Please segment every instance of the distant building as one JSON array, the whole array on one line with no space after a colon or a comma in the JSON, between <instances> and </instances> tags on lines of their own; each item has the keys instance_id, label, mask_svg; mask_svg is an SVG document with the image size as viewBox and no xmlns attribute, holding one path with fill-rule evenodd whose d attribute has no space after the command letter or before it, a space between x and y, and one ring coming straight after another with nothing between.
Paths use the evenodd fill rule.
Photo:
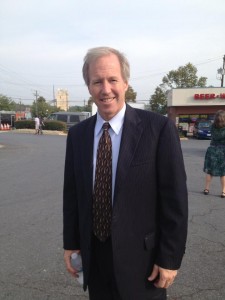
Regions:
<instances>
[{"instance_id":1,"label":"distant building","mask_svg":"<svg viewBox=\"0 0 225 300\"><path fill-rule=\"evenodd\" d=\"M225 87L211 87L209 88L179 88L173 89L169 91L167 101L168 113L168 117L175 121L177 126L181 126L187 133L192 134L195 123L197 119L202 119L209 120L213 121L215 114L218 110L225 110Z\"/></svg>"},{"instance_id":2,"label":"distant building","mask_svg":"<svg viewBox=\"0 0 225 300\"><path fill-rule=\"evenodd\" d=\"M27 111L24 111L20 112L16 112L16 120L25 120L32 119L32 117L31 112Z\"/></svg>"},{"instance_id":3,"label":"distant building","mask_svg":"<svg viewBox=\"0 0 225 300\"><path fill-rule=\"evenodd\" d=\"M63 89L58 89L56 96L56 106L62 110L67 111L68 109L68 94L67 90Z\"/></svg>"},{"instance_id":4,"label":"distant building","mask_svg":"<svg viewBox=\"0 0 225 300\"><path fill-rule=\"evenodd\" d=\"M15 111L6 111L2 110L1 112L0 110L0 126L3 125L9 124L12 127L14 127L14 124L16 113Z\"/></svg>"}]
</instances>

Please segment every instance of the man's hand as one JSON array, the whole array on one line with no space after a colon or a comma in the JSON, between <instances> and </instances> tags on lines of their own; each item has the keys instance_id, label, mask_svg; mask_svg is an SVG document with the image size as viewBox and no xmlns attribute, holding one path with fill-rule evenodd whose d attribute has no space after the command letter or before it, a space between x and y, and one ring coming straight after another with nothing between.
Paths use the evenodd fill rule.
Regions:
<instances>
[{"instance_id":1,"label":"man's hand","mask_svg":"<svg viewBox=\"0 0 225 300\"><path fill-rule=\"evenodd\" d=\"M78 250L64 250L64 259L66 266L67 271L74 277L76 278L80 275L77 275L77 270L74 269L71 264L71 257L72 253L80 253L80 251Z\"/></svg>"},{"instance_id":2,"label":"man's hand","mask_svg":"<svg viewBox=\"0 0 225 300\"><path fill-rule=\"evenodd\" d=\"M177 270L173 270L165 269L162 268L157 265L154 265L153 270L151 274L148 278L149 281L154 281L154 283L155 287L160 288L167 288L171 285L173 284L174 280L177 275Z\"/></svg>"}]
</instances>

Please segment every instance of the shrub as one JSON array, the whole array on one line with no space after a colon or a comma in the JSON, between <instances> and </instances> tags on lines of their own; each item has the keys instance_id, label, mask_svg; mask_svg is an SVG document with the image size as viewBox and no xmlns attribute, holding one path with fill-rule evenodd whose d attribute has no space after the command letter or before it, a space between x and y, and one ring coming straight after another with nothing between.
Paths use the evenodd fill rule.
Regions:
<instances>
[{"instance_id":1,"label":"shrub","mask_svg":"<svg viewBox=\"0 0 225 300\"><path fill-rule=\"evenodd\" d=\"M53 120L45 120L44 123L43 129L46 130L61 131L66 131L66 129L67 127L65 122Z\"/></svg>"},{"instance_id":2,"label":"shrub","mask_svg":"<svg viewBox=\"0 0 225 300\"><path fill-rule=\"evenodd\" d=\"M44 121L45 126L43 126L43 130L63 131L66 131L66 123L59 121L51 120L48 120ZM19 121L15 121L14 125L16 129L35 129L35 124L34 120L17 120Z\"/></svg>"},{"instance_id":3,"label":"shrub","mask_svg":"<svg viewBox=\"0 0 225 300\"><path fill-rule=\"evenodd\" d=\"M16 129L34 129L35 127L35 122L32 120L17 120L19 121L15 121L14 124L14 125Z\"/></svg>"}]
</instances>

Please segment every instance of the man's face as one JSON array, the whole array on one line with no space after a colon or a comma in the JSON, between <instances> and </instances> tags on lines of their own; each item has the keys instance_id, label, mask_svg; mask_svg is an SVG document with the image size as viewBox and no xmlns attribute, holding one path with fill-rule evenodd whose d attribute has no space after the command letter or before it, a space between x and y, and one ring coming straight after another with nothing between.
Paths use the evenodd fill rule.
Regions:
<instances>
[{"instance_id":1,"label":"man's face","mask_svg":"<svg viewBox=\"0 0 225 300\"><path fill-rule=\"evenodd\" d=\"M109 120L115 116L122 108L124 104L125 100L125 94L128 87L128 83L124 81L121 74L121 70L119 61L116 55L112 54L105 56L101 57L92 62L89 67L89 84L88 88L91 95L94 101L98 108L99 113L104 120Z\"/></svg>"}]
</instances>

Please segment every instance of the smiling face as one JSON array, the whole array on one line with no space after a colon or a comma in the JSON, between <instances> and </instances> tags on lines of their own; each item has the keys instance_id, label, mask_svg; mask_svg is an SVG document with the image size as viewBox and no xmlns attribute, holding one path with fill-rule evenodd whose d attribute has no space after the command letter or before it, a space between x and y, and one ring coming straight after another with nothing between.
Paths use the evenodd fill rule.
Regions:
<instances>
[{"instance_id":1,"label":"smiling face","mask_svg":"<svg viewBox=\"0 0 225 300\"><path fill-rule=\"evenodd\" d=\"M103 56L90 63L89 68L88 74L89 78L89 84L88 86L89 92L98 108L99 113L103 119L107 121L113 118L122 108L124 104L125 100L125 94L128 87L128 83L124 81L121 72L120 62L115 54L111 54L109 55Z\"/></svg>"}]
</instances>

